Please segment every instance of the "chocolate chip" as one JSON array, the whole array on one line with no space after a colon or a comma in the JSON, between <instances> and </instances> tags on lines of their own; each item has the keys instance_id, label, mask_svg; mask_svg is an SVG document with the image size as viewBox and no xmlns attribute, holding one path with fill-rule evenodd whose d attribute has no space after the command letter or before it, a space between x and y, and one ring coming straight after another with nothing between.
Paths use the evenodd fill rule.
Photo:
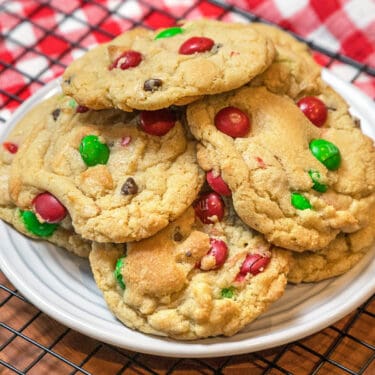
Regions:
<instances>
[{"instance_id":1,"label":"chocolate chip","mask_svg":"<svg viewBox=\"0 0 375 375\"><path fill-rule=\"evenodd\" d=\"M192 255L191 251L189 249L188 252L187 250L185 254L186 256L187 257L191 257Z\"/></svg>"},{"instance_id":2,"label":"chocolate chip","mask_svg":"<svg viewBox=\"0 0 375 375\"><path fill-rule=\"evenodd\" d=\"M177 242L181 242L183 238L183 235L179 232L179 228L176 228L176 230L173 236L173 240Z\"/></svg>"},{"instance_id":3,"label":"chocolate chip","mask_svg":"<svg viewBox=\"0 0 375 375\"><path fill-rule=\"evenodd\" d=\"M55 122L58 118L61 112L61 109L58 108L56 109L52 112L52 115Z\"/></svg>"},{"instance_id":4,"label":"chocolate chip","mask_svg":"<svg viewBox=\"0 0 375 375\"><path fill-rule=\"evenodd\" d=\"M70 77L66 79L65 78L64 83L69 84L71 83L71 77Z\"/></svg>"},{"instance_id":5,"label":"chocolate chip","mask_svg":"<svg viewBox=\"0 0 375 375\"><path fill-rule=\"evenodd\" d=\"M138 191L138 187L133 178L131 177L129 177L125 182L121 188L121 190L122 194L127 195L132 195L137 193Z\"/></svg>"},{"instance_id":6,"label":"chocolate chip","mask_svg":"<svg viewBox=\"0 0 375 375\"><path fill-rule=\"evenodd\" d=\"M276 156L278 155L273 155L277 161L281 164L282 164L280 157Z\"/></svg>"},{"instance_id":7,"label":"chocolate chip","mask_svg":"<svg viewBox=\"0 0 375 375\"><path fill-rule=\"evenodd\" d=\"M354 123L355 127L360 128L361 124L361 120L357 117L352 115L352 119Z\"/></svg>"},{"instance_id":8,"label":"chocolate chip","mask_svg":"<svg viewBox=\"0 0 375 375\"><path fill-rule=\"evenodd\" d=\"M146 80L143 87L145 91L150 91L152 92L157 90L161 87L163 82L162 81L161 79L153 78Z\"/></svg>"}]
</instances>

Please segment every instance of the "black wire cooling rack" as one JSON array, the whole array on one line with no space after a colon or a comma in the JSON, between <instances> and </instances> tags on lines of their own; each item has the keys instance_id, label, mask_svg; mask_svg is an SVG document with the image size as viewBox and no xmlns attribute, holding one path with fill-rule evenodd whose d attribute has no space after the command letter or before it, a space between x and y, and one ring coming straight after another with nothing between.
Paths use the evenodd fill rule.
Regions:
<instances>
[{"instance_id":1,"label":"black wire cooling rack","mask_svg":"<svg viewBox=\"0 0 375 375\"><path fill-rule=\"evenodd\" d=\"M335 324L307 338L269 350L243 355L206 359L187 359L163 358L132 352L99 342L63 326L40 311L28 302L9 282L0 271L0 374L201 374L375 374L375 295L359 308ZM22 51L10 61L0 60L0 78L7 71L12 71L24 77L25 83L12 92L6 91L0 86L0 94L4 98L0 110L22 103L27 96L30 85L41 86L45 84L45 73L56 68L61 70L65 68L64 59L71 49L85 50L82 41L92 33L99 33L108 39L116 36L103 26L108 20L115 16L119 22L125 22L133 27L139 25L152 27L152 20L156 13L172 24L178 19L161 8L160 2L140 1L148 10L136 21L118 11L124 5L124 1L114 1L115 5L109 10L103 1L72 1L75 8L69 7L69 11L64 12L63 7L55 5L64 2L23 0L18 1L34 5L32 11L25 16L18 12L9 10L10 1L0 1L0 14L11 16L16 24L30 24L39 30L41 36L32 44L24 44L12 36L12 31L2 35L0 40L18 45ZM94 23L88 23L77 17L73 20L85 27L87 31L78 38L71 40L57 31L59 25L65 20L75 18L74 11L87 5L94 5L101 9L102 17ZM337 62L350 65L355 71L350 81L354 83L363 74L375 77L375 69L307 41L312 49L326 56L327 68ZM218 19L230 13L250 21L267 22L252 14L219 1L197 0L178 17L179 19L187 17L204 3L208 6L215 7ZM48 60L47 66L34 75L25 73L16 67L18 61L31 52ZM41 39L53 36L65 42L69 47L53 57L43 54L37 47ZM52 11L59 15L59 20L54 27L46 27L33 21L33 16L42 11ZM6 121L5 117L0 115L0 123Z\"/></svg>"}]
</instances>

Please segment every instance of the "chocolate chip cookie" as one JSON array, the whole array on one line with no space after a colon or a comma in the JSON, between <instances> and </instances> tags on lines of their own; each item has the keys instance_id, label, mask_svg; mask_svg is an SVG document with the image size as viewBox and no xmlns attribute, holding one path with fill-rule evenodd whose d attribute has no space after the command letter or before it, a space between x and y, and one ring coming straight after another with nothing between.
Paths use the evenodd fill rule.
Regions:
<instances>
[{"instance_id":1,"label":"chocolate chip cookie","mask_svg":"<svg viewBox=\"0 0 375 375\"><path fill-rule=\"evenodd\" d=\"M173 104L180 105L188 103L203 95L224 92L241 86L266 69L274 58L274 48L271 42L248 24L227 23L213 20L184 21L180 26L162 30L154 31L137 28L126 32L108 43L96 47L71 64L64 73L62 86L65 93L74 97L78 102L93 109L118 108L128 112L133 109L146 110L154 110L164 108Z\"/></svg>"},{"instance_id":2,"label":"chocolate chip cookie","mask_svg":"<svg viewBox=\"0 0 375 375\"><path fill-rule=\"evenodd\" d=\"M262 236L248 229L232 212L224 211L223 202L216 193L208 193L201 196L185 213L163 230L151 238L125 245L95 244L89 258L96 283L103 293L109 308L126 326L147 333L171 337L183 340L189 340L219 335L229 336L236 333L267 309L271 303L281 297L285 289L288 266L288 253L271 247Z\"/></svg>"},{"instance_id":3,"label":"chocolate chip cookie","mask_svg":"<svg viewBox=\"0 0 375 375\"><path fill-rule=\"evenodd\" d=\"M325 248L314 253L309 251L301 253L291 252L292 260L290 264L290 269L287 280L293 283L308 282L315 282L343 274L353 268L372 247L375 241L375 222L374 209L373 207L369 218L369 222L367 226L353 233L341 233Z\"/></svg>"},{"instance_id":4,"label":"chocolate chip cookie","mask_svg":"<svg viewBox=\"0 0 375 375\"><path fill-rule=\"evenodd\" d=\"M276 51L276 56L270 67L253 79L250 84L252 86L266 86L272 92L279 94L285 94L294 99L309 95L315 95L319 93L319 88L321 84L321 67L314 61L309 48L305 43L300 42L290 34L277 27L261 23L253 23L252 25L256 31L270 39L274 44Z\"/></svg>"},{"instance_id":5,"label":"chocolate chip cookie","mask_svg":"<svg viewBox=\"0 0 375 375\"><path fill-rule=\"evenodd\" d=\"M375 178L375 152L372 141L362 133L332 90L327 91L321 98L308 97L306 102L313 101L312 107L322 105L326 113L324 117L316 111L304 113L301 106L288 96L274 94L264 87L243 87L232 92L209 97L189 105L187 111L187 120L193 134L201 143L197 159L204 170L212 171L228 185L236 211L245 223L264 234L269 241L275 245L298 251L310 250L314 251L326 247L340 232L351 233L367 225L371 205L374 200ZM321 101L332 94L337 106L331 114L327 114L327 105Z\"/></svg>"},{"instance_id":6,"label":"chocolate chip cookie","mask_svg":"<svg viewBox=\"0 0 375 375\"><path fill-rule=\"evenodd\" d=\"M20 148L12 164L10 182L10 194L15 203L23 210L29 210L38 195L47 192L62 204L71 218L76 232L86 239L102 242L123 242L137 240L153 235L187 209L195 198L201 186L202 174L196 160L195 141L188 139L185 131L179 120L179 113L168 109L156 111L143 111L139 113L129 113L118 110L90 111L85 107L78 105L71 97L65 96L56 100L54 108L47 112L41 112L39 122ZM45 212L47 207L53 206L49 197L42 196L41 207L38 214L47 220L52 212Z\"/></svg>"},{"instance_id":7,"label":"chocolate chip cookie","mask_svg":"<svg viewBox=\"0 0 375 375\"><path fill-rule=\"evenodd\" d=\"M45 221L35 212L35 202L32 203L29 210L20 210L10 198L8 188L10 171L12 162L20 147L27 137L39 123L41 119L41 114L52 113L56 106L57 98L52 98L38 105L27 114L11 131L2 145L0 152L0 218L12 225L20 232L35 239L44 239L56 245L64 248L82 257L87 257L91 249L91 242L84 240L80 236L75 233L68 217L60 217L59 223L55 222L53 223ZM40 199L47 194L43 193L36 199ZM58 207L58 202L54 204Z\"/></svg>"}]
</instances>

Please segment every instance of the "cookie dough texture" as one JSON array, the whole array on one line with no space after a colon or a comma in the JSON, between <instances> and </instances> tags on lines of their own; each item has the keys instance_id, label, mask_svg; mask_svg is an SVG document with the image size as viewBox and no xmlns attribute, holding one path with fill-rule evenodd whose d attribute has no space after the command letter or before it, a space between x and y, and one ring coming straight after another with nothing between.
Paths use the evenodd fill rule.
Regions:
<instances>
[{"instance_id":1,"label":"cookie dough texture","mask_svg":"<svg viewBox=\"0 0 375 375\"><path fill-rule=\"evenodd\" d=\"M323 128L317 128L305 117L292 99L286 96L272 93L265 87L244 87L232 92L206 98L188 106L187 113L187 120L193 134L201 143L198 153L198 160L202 168L207 171L213 169L222 176L232 191L233 203L237 213L248 225L264 234L269 241L275 245L298 251L310 250L314 251L326 247L341 231L347 233L356 231L367 225L371 205L374 200L375 178L375 154L372 140L363 135L347 111L347 106L342 106L342 100L330 90L322 94L324 100L335 102L335 107ZM246 137L235 139L219 131L214 124L215 114L221 109L228 106L237 107L251 119L251 129ZM323 138L333 143L339 148L342 158L340 169L331 172L313 156L309 149L310 140ZM298 210L291 205L291 192L301 192L312 204L312 209ZM309 169L320 172L321 182L330 187L325 194L312 190L313 183L308 173Z\"/></svg>"},{"instance_id":2,"label":"cookie dough texture","mask_svg":"<svg viewBox=\"0 0 375 375\"><path fill-rule=\"evenodd\" d=\"M116 110L96 111L77 113L71 98L67 96L56 98L55 107L60 112L55 121L50 111L39 115L42 119L21 147L14 160L11 172L10 191L12 198L21 209L30 209L33 198L40 192L48 191L63 203L70 214L74 228L84 238L101 242L124 242L141 239L153 235L186 210L195 198L200 188L203 177L196 160L195 142L187 139L184 128L178 120L175 125L167 134L161 137L148 135L138 128L138 114ZM107 164L87 167L81 157L79 149L82 138L87 135L97 135L100 141L109 145L110 155ZM124 194L122 187L130 177L138 187L128 194Z\"/></svg>"},{"instance_id":3,"label":"cookie dough texture","mask_svg":"<svg viewBox=\"0 0 375 375\"><path fill-rule=\"evenodd\" d=\"M0 154L0 218L10 224L20 232L34 239L41 239L27 231L20 217L20 211L13 202L10 197L8 188L10 171L15 154L10 153L1 147ZM56 97L38 105L33 109L17 124L7 136L6 141L21 146L25 139L40 122L42 117L52 112L55 107L56 101ZM87 257L91 249L91 242L84 240L80 236L75 233L68 217L55 231L49 238L43 238L56 245L64 248L73 253L82 257Z\"/></svg>"},{"instance_id":4,"label":"cookie dough texture","mask_svg":"<svg viewBox=\"0 0 375 375\"><path fill-rule=\"evenodd\" d=\"M328 111L328 118L324 127L339 128L352 128L357 126L349 112L347 104L344 99L323 81L321 77L322 69L315 61L307 44L300 42L288 33L276 27L260 23L253 23L252 26L260 33L264 35L271 40L275 47L276 51L276 57L268 69L264 72L256 76L249 84L253 87L265 86L270 91L279 95L287 95L296 102L303 97L308 96L315 96L321 100L326 104Z\"/></svg>"},{"instance_id":5,"label":"cookie dough texture","mask_svg":"<svg viewBox=\"0 0 375 375\"><path fill-rule=\"evenodd\" d=\"M314 253L309 251L301 253L291 252L291 257L290 269L287 280L293 283L308 282L315 282L343 274L353 268L372 247L375 240L375 225L374 206L367 226L356 232L349 234L340 234L326 248Z\"/></svg>"},{"instance_id":6,"label":"cookie dough texture","mask_svg":"<svg viewBox=\"0 0 375 375\"><path fill-rule=\"evenodd\" d=\"M123 245L95 244L90 255L90 262L97 285L102 291L109 308L126 326L147 333L171 337L183 340L189 340L219 335L233 335L267 309L269 305L283 294L286 283L286 274L288 270L288 257L286 253L275 248L271 250L262 236L253 233L237 219L227 217L223 222L204 226L195 221L193 209L189 208L183 215L154 237L135 243L129 243L126 251ZM210 237L222 239L227 243L229 250L228 258L222 267L216 270L202 271L196 265L208 251ZM235 279L242 263L248 253L256 253L271 256L271 261L263 271L255 276L248 274L244 282L236 282ZM121 289L114 277L115 262L127 252L122 269L123 280L126 286L125 290ZM233 298L221 297L222 288L233 288Z\"/></svg>"},{"instance_id":7,"label":"cookie dough texture","mask_svg":"<svg viewBox=\"0 0 375 375\"><path fill-rule=\"evenodd\" d=\"M276 27L260 23L252 23L254 29L271 40L275 47L276 51L276 57L268 69L264 72L256 76L251 82L251 86L266 86L272 92L279 94L284 94L294 99L300 98L302 96L319 94L319 89L322 84L320 66L315 62L307 45L299 41L289 34Z\"/></svg>"},{"instance_id":8,"label":"cookie dough texture","mask_svg":"<svg viewBox=\"0 0 375 375\"><path fill-rule=\"evenodd\" d=\"M224 92L241 86L266 69L274 59L274 48L272 43L248 24L227 23L210 20L199 20L182 23L183 33L168 38L154 39L160 30L155 32L138 28L126 32L108 43L96 47L71 64L64 73L62 86L65 93L72 96L81 104L93 109L118 108L128 112L134 109L154 110L174 105L188 104L202 95ZM179 47L189 38L202 36L214 39L215 45L210 51L188 55L178 54ZM142 54L143 60L138 66L124 70L116 68L109 69L114 60L126 50L135 50ZM162 81L161 87L153 91L144 91L143 84L150 79L158 79Z\"/></svg>"}]
</instances>

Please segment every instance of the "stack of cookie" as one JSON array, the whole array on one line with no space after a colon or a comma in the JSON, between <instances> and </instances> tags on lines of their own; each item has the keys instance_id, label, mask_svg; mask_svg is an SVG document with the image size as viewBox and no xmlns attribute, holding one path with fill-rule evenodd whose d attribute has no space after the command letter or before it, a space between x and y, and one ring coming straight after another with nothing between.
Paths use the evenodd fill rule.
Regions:
<instances>
[{"instance_id":1,"label":"stack of cookie","mask_svg":"<svg viewBox=\"0 0 375 375\"><path fill-rule=\"evenodd\" d=\"M199 20L184 23L177 27L156 31L134 29L105 44L91 50L67 68L62 81L63 95L57 95L38 105L9 134L0 155L0 217L30 237L46 239L81 256L89 257L95 280L112 312L127 326L148 333L186 340L236 333L262 313L283 294L287 281L295 283L317 281L347 272L366 252L374 241L375 151L372 141L363 134L342 98L320 79L320 69L311 57L306 46L278 29L260 24L230 24L217 21Z\"/></svg>"}]
</instances>

